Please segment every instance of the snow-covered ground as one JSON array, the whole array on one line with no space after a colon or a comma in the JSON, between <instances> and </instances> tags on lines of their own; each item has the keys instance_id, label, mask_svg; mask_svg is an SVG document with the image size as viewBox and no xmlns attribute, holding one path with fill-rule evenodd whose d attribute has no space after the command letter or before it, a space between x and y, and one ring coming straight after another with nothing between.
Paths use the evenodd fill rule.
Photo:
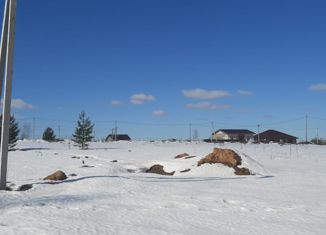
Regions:
<instances>
[{"instance_id":1,"label":"snow-covered ground","mask_svg":"<svg viewBox=\"0 0 326 235\"><path fill-rule=\"evenodd\" d=\"M69 142L61 143L48 143L41 141L22 141L17 144L18 150L9 152L8 177L9 184L13 189L23 184L33 183L33 188L25 192L11 191L0 191L0 234L158 234L278 234L326 234L326 147L321 146L264 144L231 144L138 142L92 143L89 150L82 151ZM257 174L252 176L235 176L232 169L220 164L197 166L197 161L212 151L214 147L231 148L241 155L244 165ZM41 179L57 170L63 170L67 175L76 174L59 183L50 184ZM165 172L176 171L175 176L166 176L144 173L144 170L154 164L163 164ZM174 156L185 152L195 157L187 159L174 159ZM179 172L186 169L192 169L185 173ZM83 167L82 161L90 167Z\"/></svg>"}]
</instances>

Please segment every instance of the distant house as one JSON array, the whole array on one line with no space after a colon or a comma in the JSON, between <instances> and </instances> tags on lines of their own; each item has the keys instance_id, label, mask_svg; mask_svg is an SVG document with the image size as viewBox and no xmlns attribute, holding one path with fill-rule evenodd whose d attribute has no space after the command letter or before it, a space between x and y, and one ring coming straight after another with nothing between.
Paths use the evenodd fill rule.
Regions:
<instances>
[{"instance_id":1,"label":"distant house","mask_svg":"<svg viewBox=\"0 0 326 235\"><path fill-rule=\"evenodd\" d=\"M287 143L291 143L295 144L297 141L298 137L297 137L284 133L274 130L268 130L259 134L259 140L262 142L268 143L268 142ZM258 134L254 135L254 140L257 141L258 141Z\"/></svg>"},{"instance_id":2,"label":"distant house","mask_svg":"<svg viewBox=\"0 0 326 235\"><path fill-rule=\"evenodd\" d=\"M105 141L108 141L106 142L111 141L131 141L131 138L126 134L110 134L106 137Z\"/></svg>"},{"instance_id":3,"label":"distant house","mask_svg":"<svg viewBox=\"0 0 326 235\"><path fill-rule=\"evenodd\" d=\"M251 139L255 134L255 133L246 129L220 129L213 133L212 132L212 136L213 140L218 141L247 141Z\"/></svg>"}]
</instances>

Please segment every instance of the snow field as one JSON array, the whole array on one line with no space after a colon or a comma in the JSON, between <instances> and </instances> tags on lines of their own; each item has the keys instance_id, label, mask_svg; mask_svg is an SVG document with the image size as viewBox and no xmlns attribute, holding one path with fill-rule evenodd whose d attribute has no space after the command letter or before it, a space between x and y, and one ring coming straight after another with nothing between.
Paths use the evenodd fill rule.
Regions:
<instances>
[{"instance_id":1,"label":"snow field","mask_svg":"<svg viewBox=\"0 0 326 235\"><path fill-rule=\"evenodd\" d=\"M18 150L9 153L8 179L13 188L26 183L34 183L33 188L24 192L0 192L0 234L252 234L326 234L326 170L326 148L322 146L261 144L230 144L139 142L91 143L89 150L82 151L69 142L59 143L48 143L41 141L22 141L17 146ZM196 167L197 161L212 151L214 147L230 148L236 151L242 157L243 165L257 174L254 176L235 176L232 169L219 164ZM50 184L40 179L59 169L68 174L77 174L60 183ZM175 176L164 176L144 173L144 169L154 164L162 164L167 172L176 171ZM196 157L187 159L174 159L174 156L184 152ZM179 172L188 168L192 170L183 174Z\"/></svg>"}]
</instances>

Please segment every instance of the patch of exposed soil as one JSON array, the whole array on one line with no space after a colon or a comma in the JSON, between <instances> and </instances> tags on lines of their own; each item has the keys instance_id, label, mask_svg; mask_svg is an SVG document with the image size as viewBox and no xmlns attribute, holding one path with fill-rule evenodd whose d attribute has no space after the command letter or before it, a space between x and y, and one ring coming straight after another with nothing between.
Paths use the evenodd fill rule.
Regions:
<instances>
[{"instance_id":1,"label":"patch of exposed soil","mask_svg":"<svg viewBox=\"0 0 326 235\"><path fill-rule=\"evenodd\" d=\"M147 170L146 169L146 173L153 173L163 175L174 175L175 171L168 173L170 172L166 172L163 170L163 166L158 164L156 164L152 166Z\"/></svg>"},{"instance_id":2,"label":"patch of exposed soil","mask_svg":"<svg viewBox=\"0 0 326 235\"><path fill-rule=\"evenodd\" d=\"M197 166L202 166L200 165L208 163L211 164L220 163L234 169L236 175L252 175L252 174L248 168L240 168L237 166L241 165L242 161L241 157L235 152L233 150L229 149L214 148L213 152L209 154L205 157L198 161Z\"/></svg>"}]
</instances>

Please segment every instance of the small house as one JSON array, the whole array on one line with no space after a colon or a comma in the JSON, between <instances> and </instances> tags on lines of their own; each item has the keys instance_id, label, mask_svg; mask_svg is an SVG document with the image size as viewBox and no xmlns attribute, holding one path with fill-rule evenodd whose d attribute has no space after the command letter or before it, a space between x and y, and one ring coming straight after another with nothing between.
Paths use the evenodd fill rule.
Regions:
<instances>
[{"instance_id":1,"label":"small house","mask_svg":"<svg viewBox=\"0 0 326 235\"><path fill-rule=\"evenodd\" d=\"M131 141L131 138L126 134L110 134L106 137L105 141L109 142L112 141Z\"/></svg>"},{"instance_id":2,"label":"small house","mask_svg":"<svg viewBox=\"0 0 326 235\"><path fill-rule=\"evenodd\" d=\"M249 141L255 134L255 133L249 130L245 129L220 129L213 133L212 134L212 139L216 141Z\"/></svg>"},{"instance_id":3,"label":"small house","mask_svg":"<svg viewBox=\"0 0 326 235\"><path fill-rule=\"evenodd\" d=\"M262 142L267 143L271 142L282 143L290 143L294 144L298 142L297 141L298 137L293 136L285 133L274 130L268 130L261 133L254 135L254 140L257 141L258 141L258 134L259 136L259 141Z\"/></svg>"}]
</instances>

